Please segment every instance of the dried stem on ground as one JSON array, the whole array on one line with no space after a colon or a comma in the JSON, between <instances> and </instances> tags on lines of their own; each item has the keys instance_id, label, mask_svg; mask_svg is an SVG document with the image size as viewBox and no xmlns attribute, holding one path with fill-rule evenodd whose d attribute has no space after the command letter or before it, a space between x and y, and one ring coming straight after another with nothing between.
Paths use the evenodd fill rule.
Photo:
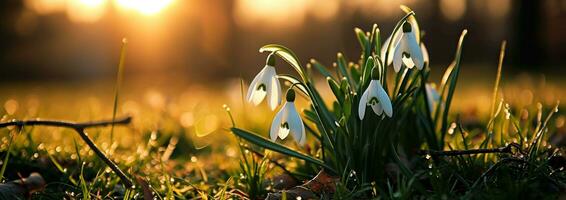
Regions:
<instances>
[{"instance_id":1,"label":"dried stem on ground","mask_svg":"<svg viewBox=\"0 0 566 200\"><path fill-rule=\"evenodd\" d=\"M0 128L15 126L19 128L26 126L48 126L70 128L75 130L83 140L95 153L98 157L104 161L106 165L108 165L121 180L124 185L128 188L132 187L133 183L121 169L101 151L98 147L88 135L85 129L89 128L98 127L102 127L112 125L125 125L130 123L132 119L129 115L126 117L120 118L113 120L105 120L99 121L78 123L74 122L53 120L43 120L39 119L27 120L15 120L7 122L0 123Z\"/></svg>"},{"instance_id":2,"label":"dried stem on ground","mask_svg":"<svg viewBox=\"0 0 566 200\"><path fill-rule=\"evenodd\" d=\"M485 153L513 153L512 148L516 148L521 154L525 154L522 150L520 145L516 143L511 143L507 145L508 146L497 148L485 149L481 149L459 150L443 151L433 150L422 150L418 152L421 155L440 156L452 156L467 155Z\"/></svg>"}]
</instances>

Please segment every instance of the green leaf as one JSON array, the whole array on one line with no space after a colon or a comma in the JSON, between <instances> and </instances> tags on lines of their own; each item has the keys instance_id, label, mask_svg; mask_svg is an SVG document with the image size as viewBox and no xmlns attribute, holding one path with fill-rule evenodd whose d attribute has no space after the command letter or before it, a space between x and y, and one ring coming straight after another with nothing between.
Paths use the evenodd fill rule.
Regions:
<instances>
[{"instance_id":1,"label":"green leaf","mask_svg":"<svg viewBox=\"0 0 566 200\"><path fill-rule=\"evenodd\" d=\"M373 39L375 44L374 51L375 55L380 55L381 49L382 47L380 33L380 29L376 27L378 26L376 25L374 25L374 34Z\"/></svg>"},{"instance_id":2,"label":"green leaf","mask_svg":"<svg viewBox=\"0 0 566 200\"><path fill-rule=\"evenodd\" d=\"M332 79L333 78L327 77L327 81L334 95L340 104L342 104L344 101L344 94L341 90L340 87L337 82Z\"/></svg>"},{"instance_id":3,"label":"green leaf","mask_svg":"<svg viewBox=\"0 0 566 200\"><path fill-rule=\"evenodd\" d=\"M351 111L352 105L351 96L349 95L345 95L345 99L342 106L343 108L344 115L346 120L348 120L349 119L351 115Z\"/></svg>"},{"instance_id":4,"label":"green leaf","mask_svg":"<svg viewBox=\"0 0 566 200\"><path fill-rule=\"evenodd\" d=\"M368 38L363 30L359 28L355 28L354 30L357 37L359 43L363 51L364 53L365 51L365 50L370 48L370 43Z\"/></svg>"},{"instance_id":5,"label":"green leaf","mask_svg":"<svg viewBox=\"0 0 566 200\"><path fill-rule=\"evenodd\" d=\"M354 88L357 88L355 82L352 77L348 72L347 67L348 69L348 64L343 54L341 53L337 53L337 64L341 74L342 74L342 78L346 78L348 83Z\"/></svg>"},{"instance_id":6,"label":"green leaf","mask_svg":"<svg viewBox=\"0 0 566 200\"><path fill-rule=\"evenodd\" d=\"M349 75L346 69L347 68L347 64L346 59L345 59L343 54L341 53L337 53L337 64L340 71L340 73L342 76L343 77L347 77L345 78L350 79Z\"/></svg>"},{"instance_id":7,"label":"green leaf","mask_svg":"<svg viewBox=\"0 0 566 200\"><path fill-rule=\"evenodd\" d=\"M372 69L375 65L374 60L372 56L368 57L367 62L365 62L365 65L362 70L363 70L362 75L362 81L359 88L358 92L363 91L367 86L368 85L371 78L371 73Z\"/></svg>"},{"instance_id":8,"label":"green leaf","mask_svg":"<svg viewBox=\"0 0 566 200\"><path fill-rule=\"evenodd\" d=\"M323 64L314 59L311 59L310 62L324 77L328 77L333 78L332 75Z\"/></svg>"},{"instance_id":9,"label":"green leaf","mask_svg":"<svg viewBox=\"0 0 566 200\"><path fill-rule=\"evenodd\" d=\"M349 63L349 70L353 80L355 84L360 85L361 83L362 73L360 68L359 65L353 64L354 63Z\"/></svg>"},{"instance_id":10,"label":"green leaf","mask_svg":"<svg viewBox=\"0 0 566 200\"><path fill-rule=\"evenodd\" d=\"M291 149L280 144L275 143L248 131L233 127L231 130L235 135L261 147L268 149L290 156L300 159L305 160L305 161L325 168L335 173L335 170L329 166L324 163L323 161L302 153Z\"/></svg>"},{"instance_id":11,"label":"green leaf","mask_svg":"<svg viewBox=\"0 0 566 200\"><path fill-rule=\"evenodd\" d=\"M465 37L467 33L467 30L463 30L463 31L460 37L457 48L454 63L454 67L451 73L450 74L450 82L448 86L448 92L444 102L445 102L445 106L443 112L442 118L441 133L442 134L441 141L442 142L444 141L444 137L447 131L448 119L449 110L455 89L460 69L460 63L462 51L463 42ZM445 92L443 90L441 94Z\"/></svg>"}]
</instances>

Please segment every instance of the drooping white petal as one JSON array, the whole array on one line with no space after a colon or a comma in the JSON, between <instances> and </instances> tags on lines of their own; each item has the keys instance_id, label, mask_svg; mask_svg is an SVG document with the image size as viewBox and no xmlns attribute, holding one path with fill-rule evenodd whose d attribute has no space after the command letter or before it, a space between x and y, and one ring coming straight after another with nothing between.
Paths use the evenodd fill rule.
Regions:
<instances>
[{"instance_id":1,"label":"drooping white petal","mask_svg":"<svg viewBox=\"0 0 566 200\"><path fill-rule=\"evenodd\" d=\"M412 34L404 34L405 44L408 51L406 52L410 54L410 57L414 64L419 70L423 68L424 64L423 63L423 57L421 49L416 39L414 34L410 33Z\"/></svg>"},{"instance_id":2,"label":"drooping white petal","mask_svg":"<svg viewBox=\"0 0 566 200\"><path fill-rule=\"evenodd\" d=\"M302 142L304 142L305 129L301 118L297 111L295 106L293 102L288 102L289 106L287 109L288 114L287 117L286 121L289 123L289 127L292 135L296 142L302 145Z\"/></svg>"},{"instance_id":3,"label":"drooping white petal","mask_svg":"<svg viewBox=\"0 0 566 200\"><path fill-rule=\"evenodd\" d=\"M391 45L391 51L388 55L387 64L387 66L392 64L391 63L393 62L394 54L396 47L397 44L401 38L402 32L400 28L395 34L395 39L394 39L392 44ZM385 59L385 55L390 42L391 42L391 36L389 36L385 41L381 49L380 55L382 59Z\"/></svg>"},{"instance_id":4,"label":"drooping white petal","mask_svg":"<svg viewBox=\"0 0 566 200\"><path fill-rule=\"evenodd\" d=\"M264 68L256 75L252 81L249 86L247 96L246 94L246 99L248 102L252 102L252 98L255 90L256 90L259 81L263 75L265 68Z\"/></svg>"},{"instance_id":5,"label":"drooping white petal","mask_svg":"<svg viewBox=\"0 0 566 200\"><path fill-rule=\"evenodd\" d=\"M429 56L428 51L424 44L424 43L421 42L420 46L423 57L423 63L430 63L429 60Z\"/></svg>"},{"instance_id":6,"label":"drooping white petal","mask_svg":"<svg viewBox=\"0 0 566 200\"><path fill-rule=\"evenodd\" d=\"M379 101L380 107L382 108L386 115L387 115L390 117L391 117L393 113L392 106L390 99L387 93L383 88L379 81L377 80L372 80L372 82L376 85L374 89L376 95Z\"/></svg>"},{"instance_id":7,"label":"drooping white petal","mask_svg":"<svg viewBox=\"0 0 566 200\"><path fill-rule=\"evenodd\" d=\"M282 91L281 93L281 88L280 84L278 80L274 75L271 79L271 86L268 102L269 107L273 110L281 103L281 97Z\"/></svg>"},{"instance_id":8,"label":"drooping white petal","mask_svg":"<svg viewBox=\"0 0 566 200\"><path fill-rule=\"evenodd\" d=\"M304 146L307 141L307 135L305 133L305 128L303 125L303 133L301 135L301 139L300 139L296 142L300 144L298 145Z\"/></svg>"},{"instance_id":9,"label":"drooping white petal","mask_svg":"<svg viewBox=\"0 0 566 200\"><path fill-rule=\"evenodd\" d=\"M281 109L276 115L273 120L271 125L270 134L270 138L272 141L276 141L277 137L278 137L281 125L281 120L283 117L285 110L283 109Z\"/></svg>"},{"instance_id":10,"label":"drooping white petal","mask_svg":"<svg viewBox=\"0 0 566 200\"><path fill-rule=\"evenodd\" d=\"M266 91L262 90L255 90L251 92L253 93L252 94L251 101L253 105L258 105L265 97L267 93Z\"/></svg>"},{"instance_id":11,"label":"drooping white petal","mask_svg":"<svg viewBox=\"0 0 566 200\"><path fill-rule=\"evenodd\" d=\"M271 86L271 80L270 76L271 76L273 70L274 72L274 67L266 65L256 76L250 85L250 89L249 87L247 98L248 96L248 101L254 103L252 104L257 105L269 94L269 90Z\"/></svg>"},{"instance_id":12,"label":"drooping white petal","mask_svg":"<svg viewBox=\"0 0 566 200\"><path fill-rule=\"evenodd\" d=\"M294 109L294 103L290 102L286 102L282 109L281 108L282 116L280 122L279 121L278 137L283 140L284 139L288 136L291 130L290 124L289 121L289 114L292 106Z\"/></svg>"},{"instance_id":13,"label":"drooping white petal","mask_svg":"<svg viewBox=\"0 0 566 200\"><path fill-rule=\"evenodd\" d=\"M402 39L401 39L399 43L400 53L400 61L401 61L399 65L403 64L408 68L410 69L414 67L416 65L415 64L412 59L412 58L409 53L410 53L410 46L408 41L409 41L410 36L414 36L415 35L411 32L407 32L409 33L403 33Z\"/></svg>"},{"instance_id":14,"label":"drooping white petal","mask_svg":"<svg viewBox=\"0 0 566 200\"><path fill-rule=\"evenodd\" d=\"M401 40L395 45L395 48L393 56L393 65L395 72L399 72L403 63L403 53L405 48L404 47L404 42L405 41Z\"/></svg>"},{"instance_id":15,"label":"drooping white petal","mask_svg":"<svg viewBox=\"0 0 566 200\"><path fill-rule=\"evenodd\" d=\"M368 94L369 94L370 87L368 85L368 87L361 97L360 100L358 108L359 119L362 120L364 119L366 107L367 107ZM370 85L371 87L371 84Z\"/></svg>"}]
</instances>

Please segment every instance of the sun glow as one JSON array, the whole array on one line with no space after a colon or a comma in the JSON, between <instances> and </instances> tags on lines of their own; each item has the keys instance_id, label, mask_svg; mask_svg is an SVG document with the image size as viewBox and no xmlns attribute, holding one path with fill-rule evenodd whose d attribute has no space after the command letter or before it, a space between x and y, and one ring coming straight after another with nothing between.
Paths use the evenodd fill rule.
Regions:
<instances>
[{"instance_id":1,"label":"sun glow","mask_svg":"<svg viewBox=\"0 0 566 200\"><path fill-rule=\"evenodd\" d=\"M67 14L70 19L75 22L83 22L90 23L98 21L105 14L106 10L106 6L107 0L78 0L76 1L68 1L67 8Z\"/></svg>"},{"instance_id":2,"label":"sun glow","mask_svg":"<svg viewBox=\"0 0 566 200\"><path fill-rule=\"evenodd\" d=\"M142 14L147 15L154 15L166 8L173 3L173 0L117 0L117 4L122 8L135 10L136 11Z\"/></svg>"}]
</instances>

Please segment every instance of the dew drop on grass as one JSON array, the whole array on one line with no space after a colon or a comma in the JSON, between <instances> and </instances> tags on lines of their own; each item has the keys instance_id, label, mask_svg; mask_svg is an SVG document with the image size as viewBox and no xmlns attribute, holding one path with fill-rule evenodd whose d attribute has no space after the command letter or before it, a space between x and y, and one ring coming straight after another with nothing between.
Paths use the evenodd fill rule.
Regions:
<instances>
[{"instance_id":1,"label":"dew drop on grass","mask_svg":"<svg viewBox=\"0 0 566 200\"><path fill-rule=\"evenodd\" d=\"M230 112L231 111L230 107L226 104L224 104L223 107L225 110L225 111Z\"/></svg>"},{"instance_id":2,"label":"dew drop on grass","mask_svg":"<svg viewBox=\"0 0 566 200\"><path fill-rule=\"evenodd\" d=\"M428 160L432 159L431 158L431 155L430 154L426 154L425 158Z\"/></svg>"},{"instance_id":3,"label":"dew drop on grass","mask_svg":"<svg viewBox=\"0 0 566 200\"><path fill-rule=\"evenodd\" d=\"M297 195L296 200L302 200L302 197L300 196L298 196Z\"/></svg>"}]
</instances>

